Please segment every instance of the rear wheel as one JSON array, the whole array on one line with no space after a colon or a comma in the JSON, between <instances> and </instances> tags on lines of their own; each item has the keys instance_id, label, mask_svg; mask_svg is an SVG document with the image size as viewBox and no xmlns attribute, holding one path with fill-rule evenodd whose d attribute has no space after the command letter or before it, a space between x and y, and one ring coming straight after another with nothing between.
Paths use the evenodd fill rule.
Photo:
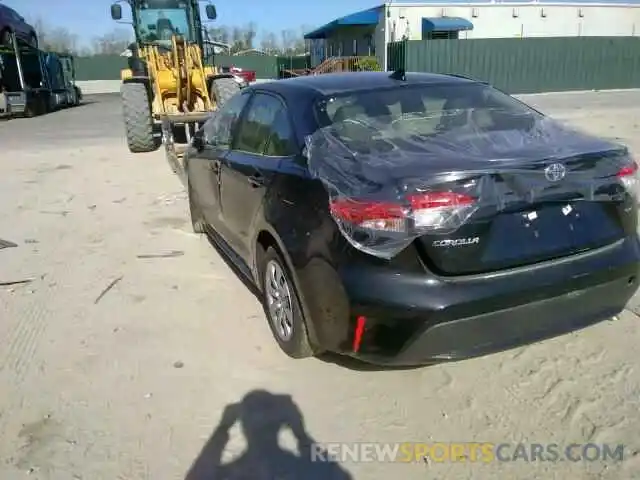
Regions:
<instances>
[{"instance_id":1,"label":"rear wheel","mask_svg":"<svg viewBox=\"0 0 640 480\"><path fill-rule=\"evenodd\" d=\"M159 148L160 143L154 135L151 109L146 85L140 83L128 83L121 86L121 95L123 106L123 111L128 148L133 153L142 153L155 151Z\"/></svg>"},{"instance_id":2,"label":"rear wheel","mask_svg":"<svg viewBox=\"0 0 640 480\"><path fill-rule=\"evenodd\" d=\"M309 341L305 320L293 281L283 259L273 247L269 247L260 258L260 274L263 306L268 319L270 328L275 339L282 351L292 358L300 359L314 356L314 351Z\"/></svg>"},{"instance_id":3,"label":"rear wheel","mask_svg":"<svg viewBox=\"0 0 640 480\"><path fill-rule=\"evenodd\" d=\"M28 118L31 118L45 114L47 111L47 101L43 95L37 95L27 99L27 103L25 107L24 116Z\"/></svg>"},{"instance_id":4,"label":"rear wheel","mask_svg":"<svg viewBox=\"0 0 640 480\"><path fill-rule=\"evenodd\" d=\"M212 81L211 95L212 99L216 102L216 106L220 106L223 105L240 90L238 83L234 79L226 77L217 78Z\"/></svg>"}]
</instances>

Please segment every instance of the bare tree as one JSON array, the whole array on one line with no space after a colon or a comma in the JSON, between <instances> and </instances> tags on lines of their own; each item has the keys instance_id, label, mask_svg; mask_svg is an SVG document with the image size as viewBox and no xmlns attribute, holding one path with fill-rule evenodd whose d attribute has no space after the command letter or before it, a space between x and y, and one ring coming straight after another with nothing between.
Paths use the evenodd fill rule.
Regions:
<instances>
[{"instance_id":1,"label":"bare tree","mask_svg":"<svg viewBox=\"0 0 640 480\"><path fill-rule=\"evenodd\" d=\"M291 30L282 30L280 33L280 47L281 53L286 54L293 49L294 41L294 37Z\"/></svg>"},{"instance_id":2,"label":"bare tree","mask_svg":"<svg viewBox=\"0 0 640 480\"><path fill-rule=\"evenodd\" d=\"M223 25L218 27L210 28L208 32L210 40L226 44L229 44L231 40L231 35L229 27Z\"/></svg>"},{"instance_id":3,"label":"bare tree","mask_svg":"<svg viewBox=\"0 0 640 480\"><path fill-rule=\"evenodd\" d=\"M261 50L263 51L268 55L277 55L281 53L276 34L273 32L266 32L262 37L260 44Z\"/></svg>"},{"instance_id":4,"label":"bare tree","mask_svg":"<svg viewBox=\"0 0 640 480\"><path fill-rule=\"evenodd\" d=\"M93 39L93 50L94 54L103 55L109 55L120 54L127 49L132 41L132 35L127 29L119 28Z\"/></svg>"},{"instance_id":5,"label":"bare tree","mask_svg":"<svg viewBox=\"0 0 640 480\"><path fill-rule=\"evenodd\" d=\"M242 51L253 49L257 32L256 26L254 23L250 23L244 26L224 27L219 27L210 31L220 38L216 38L212 35L216 40L230 45L230 50L232 54Z\"/></svg>"},{"instance_id":6,"label":"bare tree","mask_svg":"<svg viewBox=\"0 0 640 480\"><path fill-rule=\"evenodd\" d=\"M305 46L305 42L302 31L297 31L293 29L287 29L281 31L281 50L282 54L287 55L297 55L304 54L306 49Z\"/></svg>"},{"instance_id":7,"label":"bare tree","mask_svg":"<svg viewBox=\"0 0 640 480\"><path fill-rule=\"evenodd\" d=\"M232 28L231 35L231 42L230 40L231 48L231 53L236 53L239 51L246 50L245 41L245 35L242 27L236 26Z\"/></svg>"},{"instance_id":8,"label":"bare tree","mask_svg":"<svg viewBox=\"0 0 640 480\"><path fill-rule=\"evenodd\" d=\"M40 17L32 21L32 23L38 35L40 49L62 53L78 53L78 36L70 32L67 28L61 27L52 27L46 24Z\"/></svg>"},{"instance_id":9,"label":"bare tree","mask_svg":"<svg viewBox=\"0 0 640 480\"><path fill-rule=\"evenodd\" d=\"M243 41L244 49L248 50L254 48L254 42L256 37L257 31L256 24L252 22L248 24L243 28Z\"/></svg>"}]
</instances>

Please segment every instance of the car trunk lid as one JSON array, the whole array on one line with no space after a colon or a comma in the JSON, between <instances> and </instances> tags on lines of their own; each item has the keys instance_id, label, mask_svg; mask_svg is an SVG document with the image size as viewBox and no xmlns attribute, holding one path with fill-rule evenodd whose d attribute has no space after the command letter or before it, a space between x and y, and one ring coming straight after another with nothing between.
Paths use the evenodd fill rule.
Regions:
<instances>
[{"instance_id":1,"label":"car trunk lid","mask_svg":"<svg viewBox=\"0 0 640 480\"><path fill-rule=\"evenodd\" d=\"M425 263L433 270L446 275L472 274L522 266L573 254L610 244L634 232L636 224L633 190L625 188L625 182L635 175L636 171L623 150L613 149L607 151L591 152L566 158L551 158L501 168L494 173L468 177L432 185L432 191L457 192L469 205L451 206L450 211L454 217L448 229L431 229L416 238L416 243ZM428 228L429 224L420 225L419 219L415 229Z\"/></svg>"},{"instance_id":2,"label":"car trunk lid","mask_svg":"<svg viewBox=\"0 0 640 480\"><path fill-rule=\"evenodd\" d=\"M330 210L342 233L356 248L381 258L390 258L414 242L428 268L445 275L464 275L517 267L577 253L609 244L636 231L637 168L625 147L578 132L543 117L525 128L481 133L461 130L431 137L409 136L390 139L372 139L363 144L346 144L325 132L308 140L307 149L311 151L309 169L324 182L330 194Z\"/></svg>"}]
</instances>

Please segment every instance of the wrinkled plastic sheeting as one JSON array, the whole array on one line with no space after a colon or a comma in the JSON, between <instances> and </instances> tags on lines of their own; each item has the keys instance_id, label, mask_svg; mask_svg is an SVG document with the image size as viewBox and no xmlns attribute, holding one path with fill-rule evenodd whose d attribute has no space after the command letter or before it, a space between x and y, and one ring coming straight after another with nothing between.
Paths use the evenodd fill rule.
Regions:
<instances>
[{"instance_id":1,"label":"wrinkled plastic sheeting","mask_svg":"<svg viewBox=\"0 0 640 480\"><path fill-rule=\"evenodd\" d=\"M450 235L460 228L473 216L475 221L490 217L516 204L531 204L545 197L607 202L619 199L622 192L616 173L629 161L627 149L623 146L581 132L549 118L529 116L527 128L485 132L467 125L430 135L405 130L400 134L387 124L348 120L322 128L306 138L306 152L310 173L322 182L328 190L331 204L355 205L373 201L402 205L405 222L404 230L398 231L363 227L332 214L341 232L352 245L362 251L383 258L392 258L421 235ZM415 210L406 199L413 194L424 195L453 185L467 190L476 200L473 205L450 203L447 217L434 222L439 209ZM545 169L555 162L561 162L569 174L560 182L551 182L545 175ZM608 160L598 162L605 154Z\"/></svg>"}]
</instances>

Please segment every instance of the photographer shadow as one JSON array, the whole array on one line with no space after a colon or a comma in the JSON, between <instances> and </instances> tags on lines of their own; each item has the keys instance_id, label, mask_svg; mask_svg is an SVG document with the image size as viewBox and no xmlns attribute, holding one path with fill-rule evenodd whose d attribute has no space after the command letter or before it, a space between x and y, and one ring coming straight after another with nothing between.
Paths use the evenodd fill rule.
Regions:
<instances>
[{"instance_id":1,"label":"photographer shadow","mask_svg":"<svg viewBox=\"0 0 640 480\"><path fill-rule=\"evenodd\" d=\"M284 479L319 480L352 480L352 476L338 464L328 459L325 452L318 447L306 431L302 415L298 407L289 395L275 395L263 390L254 390L246 395L240 402L226 406L220 422L185 476L185 480L227 480L240 479L263 480ZM239 421L247 443L245 451L238 457L227 463L222 464L222 455L229 440L229 430ZM288 428L296 438L299 455L281 448L278 443L278 435L283 428Z\"/></svg>"}]
</instances>

